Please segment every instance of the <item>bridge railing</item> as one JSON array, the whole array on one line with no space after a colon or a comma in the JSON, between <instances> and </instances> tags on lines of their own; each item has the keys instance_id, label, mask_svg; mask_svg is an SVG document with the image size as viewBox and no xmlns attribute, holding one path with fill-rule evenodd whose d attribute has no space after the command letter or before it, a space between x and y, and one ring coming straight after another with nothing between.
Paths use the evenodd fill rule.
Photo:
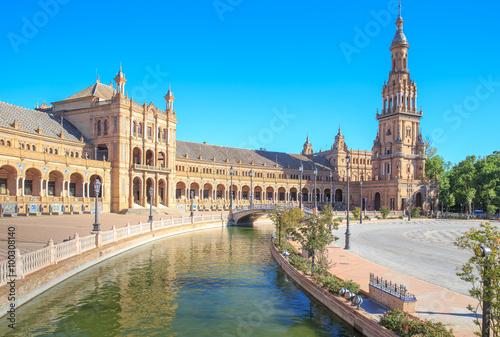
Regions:
<instances>
[{"instance_id":1,"label":"bridge railing","mask_svg":"<svg viewBox=\"0 0 500 337\"><path fill-rule=\"evenodd\" d=\"M212 214L193 217L184 217L158 220L151 223L150 222L140 223L132 226L128 224L125 227L117 229L114 225L110 231L104 231L80 238L77 232L72 239L61 243L54 244L51 238L46 247L21 255L19 249L15 250L13 255L9 251L8 259L0 262L0 286L10 282L11 279L21 279L30 274L44 268L85 252L111 243L116 242L145 233L163 229L168 227L199 223L221 221L228 221L228 215L224 214L216 215Z\"/></svg>"}]
</instances>

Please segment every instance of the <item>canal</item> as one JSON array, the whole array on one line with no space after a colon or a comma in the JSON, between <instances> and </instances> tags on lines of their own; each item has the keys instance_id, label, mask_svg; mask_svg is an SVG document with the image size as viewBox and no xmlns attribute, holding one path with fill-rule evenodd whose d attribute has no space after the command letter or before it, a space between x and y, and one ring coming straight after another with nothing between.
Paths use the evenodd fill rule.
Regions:
<instances>
[{"instance_id":1,"label":"canal","mask_svg":"<svg viewBox=\"0 0 500 337\"><path fill-rule=\"evenodd\" d=\"M225 227L175 236L153 242L117 256L86 270L51 289L23 306L17 311L15 331L8 328L6 318L0 326L0 335L19 336L270 336L362 336L319 303L310 298L283 273L270 254L268 240L274 228L270 225L258 225L254 227Z\"/></svg>"}]
</instances>

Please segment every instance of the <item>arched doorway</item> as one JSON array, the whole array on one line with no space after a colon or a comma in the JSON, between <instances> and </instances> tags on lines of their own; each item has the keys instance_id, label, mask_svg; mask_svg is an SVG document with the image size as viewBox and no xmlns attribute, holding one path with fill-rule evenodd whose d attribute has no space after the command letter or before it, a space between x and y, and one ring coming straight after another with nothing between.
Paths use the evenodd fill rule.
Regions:
<instances>
[{"instance_id":1,"label":"arched doorway","mask_svg":"<svg viewBox=\"0 0 500 337\"><path fill-rule=\"evenodd\" d=\"M302 191L302 201L304 202L308 202L309 200L309 190L307 188L303 188Z\"/></svg>"},{"instance_id":2,"label":"arched doorway","mask_svg":"<svg viewBox=\"0 0 500 337\"><path fill-rule=\"evenodd\" d=\"M137 164L141 164L142 162L142 152L140 148L136 147L133 150L133 163Z\"/></svg>"},{"instance_id":3,"label":"arched doorway","mask_svg":"<svg viewBox=\"0 0 500 337\"><path fill-rule=\"evenodd\" d=\"M216 199L225 199L225 195L224 197L225 191L225 186L222 184L218 184L217 186L216 195Z\"/></svg>"},{"instance_id":4,"label":"arched doorway","mask_svg":"<svg viewBox=\"0 0 500 337\"><path fill-rule=\"evenodd\" d=\"M154 201L155 190L155 186L154 179L152 178L147 178L146 183L146 191L147 201L146 199L148 206L153 200L153 204L155 204ZM153 188L153 193L150 193L150 188Z\"/></svg>"},{"instance_id":5,"label":"arched doorway","mask_svg":"<svg viewBox=\"0 0 500 337\"><path fill-rule=\"evenodd\" d=\"M324 190L324 197L325 203L329 204L331 203L330 196L330 191L332 191L328 188Z\"/></svg>"},{"instance_id":6,"label":"arched doorway","mask_svg":"<svg viewBox=\"0 0 500 337\"><path fill-rule=\"evenodd\" d=\"M274 200L273 195L274 190L272 186L271 188L270 186L266 188L266 200L268 201L272 201Z\"/></svg>"},{"instance_id":7,"label":"arched doorway","mask_svg":"<svg viewBox=\"0 0 500 337\"><path fill-rule=\"evenodd\" d=\"M73 197L83 197L84 189L84 177L79 173L72 173L70 177L69 187L68 192L68 196Z\"/></svg>"},{"instance_id":8,"label":"arched doorway","mask_svg":"<svg viewBox=\"0 0 500 337\"><path fill-rule=\"evenodd\" d=\"M254 200L256 200L261 201L262 199L262 187L258 186L255 186L254 189Z\"/></svg>"},{"instance_id":9,"label":"arched doorway","mask_svg":"<svg viewBox=\"0 0 500 337\"><path fill-rule=\"evenodd\" d=\"M245 200L250 200L250 187L248 185L244 185L242 188L242 199Z\"/></svg>"},{"instance_id":10,"label":"arched doorway","mask_svg":"<svg viewBox=\"0 0 500 337\"><path fill-rule=\"evenodd\" d=\"M376 192L374 202L374 209L377 211L379 211L381 207L381 196L379 192Z\"/></svg>"},{"instance_id":11,"label":"arched doorway","mask_svg":"<svg viewBox=\"0 0 500 337\"><path fill-rule=\"evenodd\" d=\"M145 165L151 166L155 166L154 159L154 154L152 150L147 150L146 153L146 161Z\"/></svg>"},{"instance_id":12,"label":"arched doorway","mask_svg":"<svg viewBox=\"0 0 500 337\"><path fill-rule=\"evenodd\" d=\"M63 189L63 183L64 177L63 173L62 173L58 171L51 171L49 174L47 194L49 196L60 197L62 193ZM93 191L93 187L92 185L92 189Z\"/></svg>"},{"instance_id":13,"label":"arched doorway","mask_svg":"<svg viewBox=\"0 0 500 337\"><path fill-rule=\"evenodd\" d=\"M189 194L189 199L194 198L194 199L198 198L198 199L200 198L199 193L200 187L198 183L194 182L192 184L191 182Z\"/></svg>"},{"instance_id":14,"label":"arched doorway","mask_svg":"<svg viewBox=\"0 0 500 337\"><path fill-rule=\"evenodd\" d=\"M291 188L290 191L290 197L291 201L295 201L299 200L296 198L298 197L297 194L297 189L295 188Z\"/></svg>"},{"instance_id":15,"label":"arched doorway","mask_svg":"<svg viewBox=\"0 0 500 337\"><path fill-rule=\"evenodd\" d=\"M341 189L337 189L335 192L335 202L342 202L343 200L343 193Z\"/></svg>"},{"instance_id":16,"label":"arched doorway","mask_svg":"<svg viewBox=\"0 0 500 337\"><path fill-rule=\"evenodd\" d=\"M205 183L203 189L203 199L210 199L212 198L213 188L211 184L209 183Z\"/></svg>"},{"instance_id":17,"label":"arched doorway","mask_svg":"<svg viewBox=\"0 0 500 337\"><path fill-rule=\"evenodd\" d=\"M24 194L26 195L41 196L41 190L42 186L41 181L41 171L38 171L40 170L33 168L31 168L26 171L25 177L24 188Z\"/></svg>"},{"instance_id":18,"label":"arched doorway","mask_svg":"<svg viewBox=\"0 0 500 337\"><path fill-rule=\"evenodd\" d=\"M16 183L17 185L17 172L14 167L7 165L3 165L5 166L0 167L0 195L16 196L17 188Z\"/></svg>"},{"instance_id":19,"label":"arched doorway","mask_svg":"<svg viewBox=\"0 0 500 337\"><path fill-rule=\"evenodd\" d=\"M422 210L422 194L419 192L418 192L415 197L415 207L420 207Z\"/></svg>"},{"instance_id":20,"label":"arched doorway","mask_svg":"<svg viewBox=\"0 0 500 337\"><path fill-rule=\"evenodd\" d=\"M278 200L281 201L285 201L286 199L286 189L284 187L280 187L278 190Z\"/></svg>"},{"instance_id":21,"label":"arched doorway","mask_svg":"<svg viewBox=\"0 0 500 337\"><path fill-rule=\"evenodd\" d=\"M158 183L158 191L159 201L162 205L166 205L166 195L167 187L166 183L164 179L160 179Z\"/></svg>"},{"instance_id":22,"label":"arched doorway","mask_svg":"<svg viewBox=\"0 0 500 337\"><path fill-rule=\"evenodd\" d=\"M97 160L101 160L110 161L109 159L108 148L105 144L99 144L96 149L96 153L97 157L96 158Z\"/></svg>"},{"instance_id":23,"label":"arched doorway","mask_svg":"<svg viewBox=\"0 0 500 337\"><path fill-rule=\"evenodd\" d=\"M133 192L134 202L139 205L142 204L142 179L139 177L135 177L133 180Z\"/></svg>"},{"instance_id":24,"label":"arched doorway","mask_svg":"<svg viewBox=\"0 0 500 337\"><path fill-rule=\"evenodd\" d=\"M160 152L158 155L158 165L161 167L166 167L166 157L164 152Z\"/></svg>"},{"instance_id":25,"label":"arched doorway","mask_svg":"<svg viewBox=\"0 0 500 337\"><path fill-rule=\"evenodd\" d=\"M176 194L175 198L177 199L186 198L186 184L183 182L181 181L176 183Z\"/></svg>"}]
</instances>

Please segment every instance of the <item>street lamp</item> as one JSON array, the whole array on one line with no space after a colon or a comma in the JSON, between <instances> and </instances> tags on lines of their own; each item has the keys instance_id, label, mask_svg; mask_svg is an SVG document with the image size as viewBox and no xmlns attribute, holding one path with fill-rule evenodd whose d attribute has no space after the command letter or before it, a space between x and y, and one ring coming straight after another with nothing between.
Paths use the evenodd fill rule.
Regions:
<instances>
[{"instance_id":1,"label":"street lamp","mask_svg":"<svg viewBox=\"0 0 500 337\"><path fill-rule=\"evenodd\" d=\"M333 205L332 194L333 196L332 191L333 186L332 188L333 175L331 169L329 173L330 181L330 198L329 196L330 215L332 212Z\"/></svg>"},{"instance_id":2,"label":"street lamp","mask_svg":"<svg viewBox=\"0 0 500 337\"><path fill-rule=\"evenodd\" d=\"M95 222L93 225L93 232L100 232L100 225L98 221L98 197L101 187L101 182L98 178L94 181L95 201Z\"/></svg>"},{"instance_id":3,"label":"street lamp","mask_svg":"<svg viewBox=\"0 0 500 337\"><path fill-rule=\"evenodd\" d=\"M190 205L190 216L193 217L194 215L193 207L194 195L195 194L193 190L191 190L190 193L191 204Z\"/></svg>"},{"instance_id":4,"label":"street lamp","mask_svg":"<svg viewBox=\"0 0 500 337\"><path fill-rule=\"evenodd\" d=\"M303 197L302 192L302 182L303 168L302 162L299 167L299 175L300 183L299 200L299 207L302 211L302 201Z\"/></svg>"},{"instance_id":5,"label":"street lamp","mask_svg":"<svg viewBox=\"0 0 500 337\"><path fill-rule=\"evenodd\" d=\"M412 194L412 181L410 181L410 177L408 177L408 212L408 221L411 221L411 212Z\"/></svg>"},{"instance_id":6,"label":"street lamp","mask_svg":"<svg viewBox=\"0 0 500 337\"><path fill-rule=\"evenodd\" d=\"M360 209L360 224L362 224L363 214L363 202L362 191L362 187L363 181L361 177L360 182L360 204L361 202Z\"/></svg>"},{"instance_id":7,"label":"street lamp","mask_svg":"<svg viewBox=\"0 0 500 337\"><path fill-rule=\"evenodd\" d=\"M153 200L153 196L154 190L152 186L151 185L149 189L150 201L150 214L148 220L148 222L152 222L153 221L152 210Z\"/></svg>"},{"instance_id":8,"label":"street lamp","mask_svg":"<svg viewBox=\"0 0 500 337\"><path fill-rule=\"evenodd\" d=\"M252 170L249 172L251 180L251 184L250 201L250 209L252 209L254 208L254 204L253 189L253 170Z\"/></svg>"},{"instance_id":9,"label":"street lamp","mask_svg":"<svg viewBox=\"0 0 500 337\"><path fill-rule=\"evenodd\" d=\"M350 218L349 214L350 212L349 205L350 201L349 190L349 172L350 166L349 168L350 160L350 156L348 152L346 156L347 170L347 228L345 234L345 249L348 250L350 249Z\"/></svg>"},{"instance_id":10,"label":"street lamp","mask_svg":"<svg viewBox=\"0 0 500 337\"><path fill-rule=\"evenodd\" d=\"M485 293L483 299L483 310L482 321L482 337L490 337L490 325L491 307L491 303L487 299L491 298L491 280L489 274L490 265L488 260L486 260L484 265L483 274L483 288ZM487 258L492 252L491 248L484 246L480 246L480 253L482 258Z\"/></svg>"},{"instance_id":11,"label":"street lamp","mask_svg":"<svg viewBox=\"0 0 500 337\"><path fill-rule=\"evenodd\" d=\"M231 179L230 184L231 182L230 189L230 211L232 214L233 204L233 179L234 169L231 165L230 170L230 177Z\"/></svg>"},{"instance_id":12,"label":"street lamp","mask_svg":"<svg viewBox=\"0 0 500 337\"><path fill-rule=\"evenodd\" d=\"M316 212L317 208L317 193L316 189L317 173L317 169L315 165L314 169L313 174L314 172L314 209Z\"/></svg>"}]
</instances>

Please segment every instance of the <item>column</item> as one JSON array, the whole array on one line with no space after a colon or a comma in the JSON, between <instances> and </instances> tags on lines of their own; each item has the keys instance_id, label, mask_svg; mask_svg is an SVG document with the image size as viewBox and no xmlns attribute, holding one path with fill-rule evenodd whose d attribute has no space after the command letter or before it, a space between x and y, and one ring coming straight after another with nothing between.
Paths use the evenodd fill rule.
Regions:
<instances>
[{"instance_id":1,"label":"column","mask_svg":"<svg viewBox=\"0 0 500 337\"><path fill-rule=\"evenodd\" d=\"M22 180L22 196L25 196L25 177L23 177Z\"/></svg>"},{"instance_id":2,"label":"column","mask_svg":"<svg viewBox=\"0 0 500 337\"><path fill-rule=\"evenodd\" d=\"M21 178L17 177L16 178L16 196L19 196L19 179Z\"/></svg>"},{"instance_id":3,"label":"column","mask_svg":"<svg viewBox=\"0 0 500 337\"><path fill-rule=\"evenodd\" d=\"M61 196L64 197L65 197L66 181L63 180L62 183L62 191Z\"/></svg>"},{"instance_id":4,"label":"column","mask_svg":"<svg viewBox=\"0 0 500 337\"><path fill-rule=\"evenodd\" d=\"M86 197L85 194L85 182L82 182L82 197L85 198Z\"/></svg>"},{"instance_id":5,"label":"column","mask_svg":"<svg viewBox=\"0 0 500 337\"><path fill-rule=\"evenodd\" d=\"M39 192L40 197L43 197L43 180L44 179L40 178L40 194Z\"/></svg>"},{"instance_id":6,"label":"column","mask_svg":"<svg viewBox=\"0 0 500 337\"><path fill-rule=\"evenodd\" d=\"M86 183L87 191L87 198L91 197L90 196L89 189L90 191L90 182L88 182Z\"/></svg>"},{"instance_id":7,"label":"column","mask_svg":"<svg viewBox=\"0 0 500 337\"><path fill-rule=\"evenodd\" d=\"M414 102L415 108L415 112L418 112L417 98L417 94L415 92Z\"/></svg>"},{"instance_id":8,"label":"column","mask_svg":"<svg viewBox=\"0 0 500 337\"><path fill-rule=\"evenodd\" d=\"M49 195L48 187L49 179L47 179L46 182L46 197L50 196Z\"/></svg>"}]
</instances>

